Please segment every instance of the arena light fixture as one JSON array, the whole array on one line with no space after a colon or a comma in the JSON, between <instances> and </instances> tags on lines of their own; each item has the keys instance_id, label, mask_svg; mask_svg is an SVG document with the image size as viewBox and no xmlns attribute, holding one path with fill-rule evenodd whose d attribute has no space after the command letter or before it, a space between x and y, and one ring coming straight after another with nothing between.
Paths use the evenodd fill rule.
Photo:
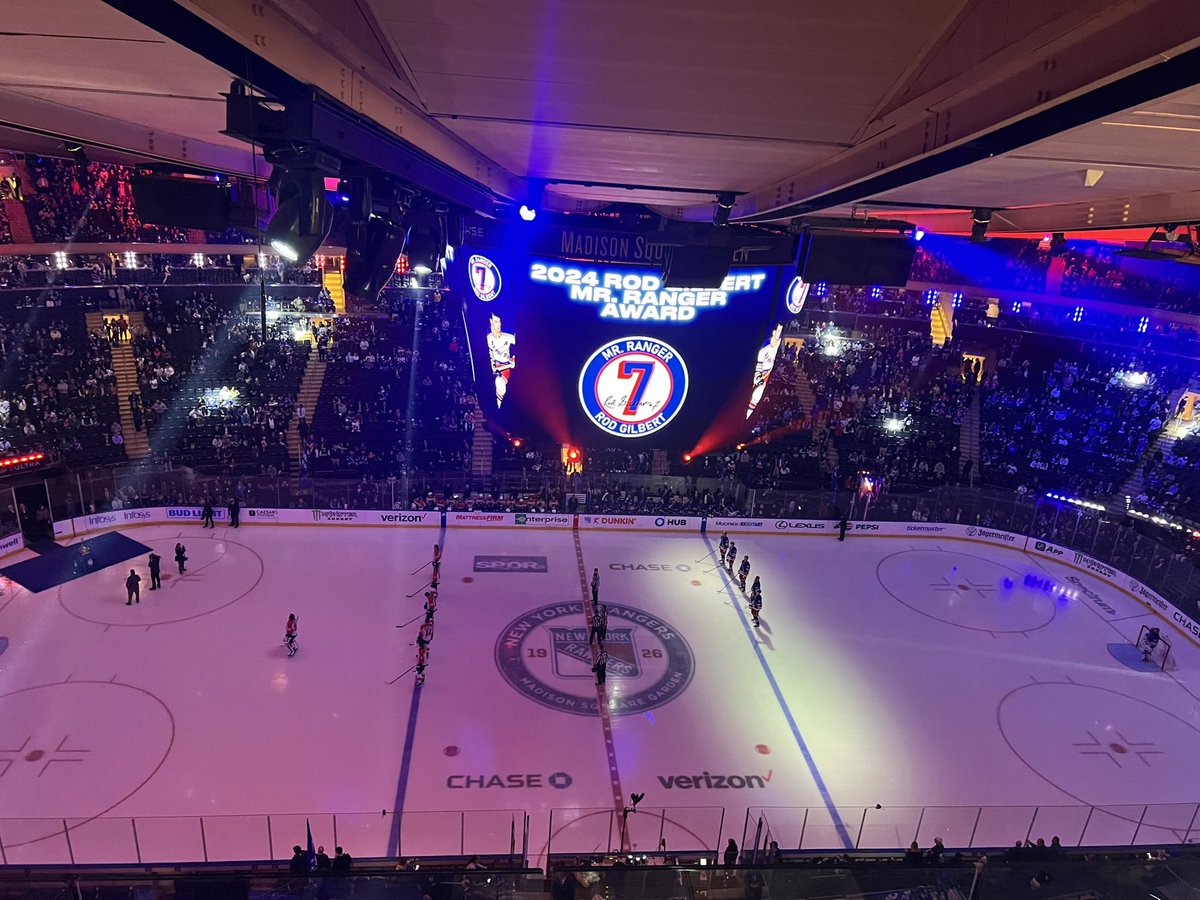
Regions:
<instances>
[{"instance_id":1,"label":"arena light fixture","mask_svg":"<svg viewBox=\"0 0 1200 900\"><path fill-rule=\"evenodd\" d=\"M722 192L717 194L713 220L713 224L718 227L723 227L728 225L731 213L736 201L736 195L731 192Z\"/></svg>"},{"instance_id":2,"label":"arena light fixture","mask_svg":"<svg viewBox=\"0 0 1200 900\"><path fill-rule=\"evenodd\" d=\"M913 232L913 239L918 243L922 241L926 234L925 230L919 227L916 227Z\"/></svg>"},{"instance_id":3,"label":"arena light fixture","mask_svg":"<svg viewBox=\"0 0 1200 900\"><path fill-rule=\"evenodd\" d=\"M88 166L90 161L81 143L76 141L65 141L64 146L71 159L78 165L84 167Z\"/></svg>"},{"instance_id":4,"label":"arena light fixture","mask_svg":"<svg viewBox=\"0 0 1200 900\"><path fill-rule=\"evenodd\" d=\"M440 270L446 245L445 213L429 208L416 210L410 211L405 220L407 227L407 248L406 252L412 272L418 275L424 275Z\"/></svg>"},{"instance_id":5,"label":"arena light fixture","mask_svg":"<svg viewBox=\"0 0 1200 900\"><path fill-rule=\"evenodd\" d=\"M315 148L293 148L285 153L272 154L271 162L275 165L268 184L278 204L266 231L266 240L282 258L294 264L304 263L314 255L328 235L333 219L333 209L325 195L325 176L337 173L340 163Z\"/></svg>"},{"instance_id":6,"label":"arena light fixture","mask_svg":"<svg viewBox=\"0 0 1200 900\"><path fill-rule=\"evenodd\" d=\"M986 237L987 231L993 216L993 210L989 208L977 208L972 211L972 225L969 239L971 243L981 244L986 242Z\"/></svg>"},{"instance_id":7,"label":"arena light fixture","mask_svg":"<svg viewBox=\"0 0 1200 900\"><path fill-rule=\"evenodd\" d=\"M404 194L393 184L375 186L371 194L380 203L373 206L364 222L350 226L347 230L347 255L344 270L344 289L348 294L368 301L374 300L382 289L398 271L398 262L405 249L407 234L403 224L405 212L403 204L408 202L409 196Z\"/></svg>"}]
</instances>

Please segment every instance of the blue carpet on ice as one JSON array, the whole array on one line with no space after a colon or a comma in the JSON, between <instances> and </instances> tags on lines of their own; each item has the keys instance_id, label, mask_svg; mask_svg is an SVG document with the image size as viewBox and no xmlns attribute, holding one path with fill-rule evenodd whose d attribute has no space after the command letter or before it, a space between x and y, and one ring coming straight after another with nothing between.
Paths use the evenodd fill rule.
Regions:
<instances>
[{"instance_id":1,"label":"blue carpet on ice","mask_svg":"<svg viewBox=\"0 0 1200 900\"><path fill-rule=\"evenodd\" d=\"M77 578L151 552L150 547L116 532L108 532L68 547L59 547L58 552L46 552L47 548L40 548L41 556L1 569L0 573L35 593L55 587ZM81 548L87 548L87 554L81 554Z\"/></svg>"}]
</instances>

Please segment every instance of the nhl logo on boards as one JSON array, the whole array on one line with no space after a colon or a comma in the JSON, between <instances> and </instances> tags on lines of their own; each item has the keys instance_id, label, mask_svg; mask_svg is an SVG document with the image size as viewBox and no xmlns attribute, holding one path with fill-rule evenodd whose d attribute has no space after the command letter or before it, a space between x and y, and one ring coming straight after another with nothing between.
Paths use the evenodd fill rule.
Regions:
<instances>
[{"instance_id":1,"label":"nhl logo on boards","mask_svg":"<svg viewBox=\"0 0 1200 900\"><path fill-rule=\"evenodd\" d=\"M471 287L475 295L480 301L489 302L499 295L502 284L501 276L498 268L491 260L481 255L471 255L468 260L467 271Z\"/></svg>"},{"instance_id":2,"label":"nhl logo on boards","mask_svg":"<svg viewBox=\"0 0 1200 900\"><path fill-rule=\"evenodd\" d=\"M496 663L506 682L529 700L555 710L581 716L599 715L593 669L595 655L582 602L574 601L540 607L516 618L500 633L495 650ZM607 684L620 684L620 689L609 692L609 712L615 716L640 714L665 704L682 694L692 679L695 667L693 654L686 640L667 622L644 611L621 604L608 604L609 622L604 648L608 655Z\"/></svg>"},{"instance_id":3,"label":"nhl logo on boards","mask_svg":"<svg viewBox=\"0 0 1200 900\"><path fill-rule=\"evenodd\" d=\"M634 336L611 341L598 348L590 357L581 371L579 383L579 398L583 409L595 426L617 437L639 439L667 426L683 407L688 391L688 370L681 356L673 347L657 339Z\"/></svg>"}]
</instances>

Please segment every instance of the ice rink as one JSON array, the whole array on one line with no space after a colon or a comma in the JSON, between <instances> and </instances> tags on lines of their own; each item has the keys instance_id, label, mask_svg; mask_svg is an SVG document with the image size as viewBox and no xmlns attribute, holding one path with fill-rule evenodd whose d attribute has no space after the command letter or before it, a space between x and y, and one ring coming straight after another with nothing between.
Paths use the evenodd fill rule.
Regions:
<instances>
[{"instance_id":1,"label":"ice rink","mask_svg":"<svg viewBox=\"0 0 1200 900\"><path fill-rule=\"evenodd\" d=\"M122 564L34 595L9 581L0 597L0 839L4 862L286 858L310 819L316 842L363 856L457 853L584 852L622 847L642 852L712 849L762 826L783 847L896 847L942 835L948 846L991 846L1058 834L1066 844L1178 842L1196 836L1199 668L1194 645L1132 597L1074 566L995 546L934 536L737 535L736 542L764 583L762 626L754 628L743 596L712 556L718 536L556 530L250 526L209 531L192 524L133 527L124 532L164 556L164 588L150 593L143 558L141 603L126 607ZM432 543L444 543L441 588L427 682L418 689L411 672ZM600 570L600 600L610 606L608 679L604 695L593 684L584 602L593 568ZM1145 623L1162 625L1179 667L1164 672L1132 663L1129 644ZM288 612L299 614L299 653L289 659L281 640ZM177 540L188 547L188 573L179 576L171 557ZM622 810L634 791L646 796L622 829Z\"/></svg>"}]
</instances>

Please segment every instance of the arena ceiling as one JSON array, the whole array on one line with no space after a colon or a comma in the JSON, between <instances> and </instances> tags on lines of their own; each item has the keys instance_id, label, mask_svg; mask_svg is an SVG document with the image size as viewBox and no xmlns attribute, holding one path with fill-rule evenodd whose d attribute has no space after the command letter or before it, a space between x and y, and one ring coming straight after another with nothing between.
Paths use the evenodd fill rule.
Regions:
<instances>
[{"instance_id":1,"label":"arena ceiling","mask_svg":"<svg viewBox=\"0 0 1200 900\"><path fill-rule=\"evenodd\" d=\"M321 90L503 198L522 200L530 178L547 181L546 205L581 211L614 201L648 204L674 217L708 220L716 192L737 192L734 219L786 222L804 214L900 216L940 231L966 231L972 207L996 207L991 233L1066 230L1200 219L1200 20L1189 0L768 0L745 5L722 0L188 0L9 0L0 41L0 146L51 154L64 137L81 140L95 159L163 159L248 175L257 170L246 145L224 135L224 92L261 60ZM196 22L232 39L242 56L215 53Z\"/></svg>"}]
</instances>

